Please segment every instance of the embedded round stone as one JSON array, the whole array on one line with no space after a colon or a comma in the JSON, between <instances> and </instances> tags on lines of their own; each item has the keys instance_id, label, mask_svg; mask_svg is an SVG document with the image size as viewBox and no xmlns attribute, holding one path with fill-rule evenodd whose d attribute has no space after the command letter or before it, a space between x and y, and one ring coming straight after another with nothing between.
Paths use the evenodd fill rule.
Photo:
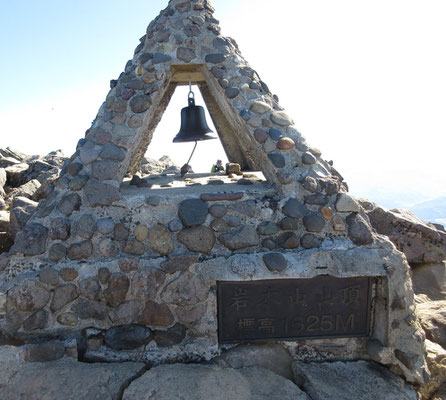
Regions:
<instances>
[{"instance_id":1,"label":"embedded round stone","mask_svg":"<svg viewBox=\"0 0 446 400\"><path fill-rule=\"evenodd\" d=\"M302 163L305 164L310 165L315 163L316 161L316 157L315 159L314 155L309 152L305 152L302 156Z\"/></svg>"},{"instance_id":2,"label":"embedded round stone","mask_svg":"<svg viewBox=\"0 0 446 400\"><path fill-rule=\"evenodd\" d=\"M43 308L47 303L50 297L50 292L46 289L33 281L26 281L22 285L13 287L8 293L9 298L17 309L21 311L34 311Z\"/></svg>"},{"instance_id":3,"label":"embedded round stone","mask_svg":"<svg viewBox=\"0 0 446 400\"><path fill-rule=\"evenodd\" d=\"M323 240L319 238L312 234L305 234L300 238L300 243L303 248L309 249L314 248L319 248L321 245L322 241Z\"/></svg>"},{"instance_id":4,"label":"embedded round stone","mask_svg":"<svg viewBox=\"0 0 446 400\"><path fill-rule=\"evenodd\" d=\"M191 227L200 225L204 223L206 219L208 212L208 206L205 202L200 199L187 199L180 203L178 215L181 220L186 227Z\"/></svg>"},{"instance_id":5,"label":"embedded round stone","mask_svg":"<svg viewBox=\"0 0 446 400\"><path fill-rule=\"evenodd\" d=\"M72 162L74 163L70 163L67 167L67 170L68 174L74 177L75 176L82 170L83 166L82 164L77 162Z\"/></svg>"},{"instance_id":6,"label":"embedded round stone","mask_svg":"<svg viewBox=\"0 0 446 400\"><path fill-rule=\"evenodd\" d=\"M197 262L199 256L195 255L184 255L180 256L170 257L160 265L163 271L169 274L172 274L179 271L184 271L192 265Z\"/></svg>"},{"instance_id":7,"label":"embedded round stone","mask_svg":"<svg viewBox=\"0 0 446 400\"><path fill-rule=\"evenodd\" d=\"M293 182L294 181L293 176L290 172L284 169L282 170L278 170L277 173L277 177L280 183L285 184L289 184Z\"/></svg>"},{"instance_id":8,"label":"embedded round stone","mask_svg":"<svg viewBox=\"0 0 446 400\"><path fill-rule=\"evenodd\" d=\"M148 196L146 199L147 204L151 205L152 206L158 206L161 202L161 197L159 196Z\"/></svg>"},{"instance_id":9,"label":"embedded round stone","mask_svg":"<svg viewBox=\"0 0 446 400\"><path fill-rule=\"evenodd\" d=\"M48 256L48 258L52 261L58 261L65 257L67 252L67 250L65 246L61 243L53 243L49 249Z\"/></svg>"},{"instance_id":10,"label":"embedded round stone","mask_svg":"<svg viewBox=\"0 0 446 400\"><path fill-rule=\"evenodd\" d=\"M317 191L318 187L318 183L316 179L312 177L306 177L303 182L302 185L304 188L305 189L313 193L314 193Z\"/></svg>"},{"instance_id":11,"label":"embedded round stone","mask_svg":"<svg viewBox=\"0 0 446 400\"><path fill-rule=\"evenodd\" d=\"M224 220L220 218L216 218L218 219L215 219L211 222L210 227L216 232L226 232L229 228L229 227L228 223Z\"/></svg>"},{"instance_id":12,"label":"embedded round stone","mask_svg":"<svg viewBox=\"0 0 446 400\"><path fill-rule=\"evenodd\" d=\"M112 139L112 135L108 132L107 132L102 129L98 129L100 130L97 130L95 136L96 144L101 145L103 145L108 142Z\"/></svg>"},{"instance_id":13,"label":"embedded round stone","mask_svg":"<svg viewBox=\"0 0 446 400\"><path fill-rule=\"evenodd\" d=\"M262 129L258 128L254 131L254 137L258 143L263 143L267 140L268 136L268 133Z\"/></svg>"},{"instance_id":14,"label":"embedded round stone","mask_svg":"<svg viewBox=\"0 0 446 400\"><path fill-rule=\"evenodd\" d=\"M113 238L116 240L120 241L127 240L127 239L129 235L129 231L123 223L119 223L115 225L113 234Z\"/></svg>"},{"instance_id":15,"label":"embedded round stone","mask_svg":"<svg viewBox=\"0 0 446 400\"><path fill-rule=\"evenodd\" d=\"M97 230L102 234L109 234L114 230L115 224L113 220L113 219L106 217L98 220L96 223Z\"/></svg>"},{"instance_id":16,"label":"embedded round stone","mask_svg":"<svg viewBox=\"0 0 446 400\"><path fill-rule=\"evenodd\" d=\"M370 227L361 215L354 213L348 216L346 220L348 227L348 235L354 244L359 245L365 245L373 243L374 239L373 234Z\"/></svg>"},{"instance_id":17,"label":"embedded round stone","mask_svg":"<svg viewBox=\"0 0 446 400\"><path fill-rule=\"evenodd\" d=\"M285 165L285 159L282 154L278 153L270 153L269 152L268 157L271 161L275 167L279 168L283 168Z\"/></svg>"},{"instance_id":18,"label":"embedded round stone","mask_svg":"<svg viewBox=\"0 0 446 400\"><path fill-rule=\"evenodd\" d=\"M58 210L63 214L66 216L70 216L73 212L80 209L81 204L81 200L80 196L76 193L71 193L63 197L58 206Z\"/></svg>"},{"instance_id":19,"label":"embedded round stone","mask_svg":"<svg viewBox=\"0 0 446 400\"><path fill-rule=\"evenodd\" d=\"M103 238L99 243L98 247L99 251L104 257L108 258L112 258L116 256L118 250L116 244L112 239L108 238Z\"/></svg>"},{"instance_id":20,"label":"embedded round stone","mask_svg":"<svg viewBox=\"0 0 446 400\"><path fill-rule=\"evenodd\" d=\"M279 228L277 224L273 222L267 221L263 222L257 227L257 232L261 235L273 235L278 232L279 232Z\"/></svg>"},{"instance_id":21,"label":"embedded round stone","mask_svg":"<svg viewBox=\"0 0 446 400\"><path fill-rule=\"evenodd\" d=\"M314 214L310 214L312 215L308 215L303 218L303 222L308 232L321 232L325 225L325 221L321 216Z\"/></svg>"},{"instance_id":22,"label":"embedded round stone","mask_svg":"<svg viewBox=\"0 0 446 400\"><path fill-rule=\"evenodd\" d=\"M76 223L76 234L81 237L85 239L90 239L93 235L94 234L96 225L95 220L92 215L82 215Z\"/></svg>"},{"instance_id":23,"label":"embedded round stone","mask_svg":"<svg viewBox=\"0 0 446 400\"><path fill-rule=\"evenodd\" d=\"M132 98L129 103L130 103L130 107L132 112L137 113L141 113L145 111L150 108L151 103L151 99L150 96L146 95L139 95L132 97Z\"/></svg>"},{"instance_id":24,"label":"embedded round stone","mask_svg":"<svg viewBox=\"0 0 446 400\"><path fill-rule=\"evenodd\" d=\"M71 260L78 260L87 259L92 256L93 248L91 241L90 240L87 240L73 244L68 248L67 255Z\"/></svg>"},{"instance_id":25,"label":"embedded round stone","mask_svg":"<svg viewBox=\"0 0 446 400\"><path fill-rule=\"evenodd\" d=\"M269 136L270 136L272 140L276 141L280 140L283 136L283 134L281 130L273 128L270 128L269 131Z\"/></svg>"},{"instance_id":26,"label":"embedded round stone","mask_svg":"<svg viewBox=\"0 0 446 400\"><path fill-rule=\"evenodd\" d=\"M49 315L48 311L44 310L39 310L29 316L23 323L23 326L24 330L29 331L40 329L45 329L48 325L49 319Z\"/></svg>"},{"instance_id":27,"label":"embedded round stone","mask_svg":"<svg viewBox=\"0 0 446 400\"><path fill-rule=\"evenodd\" d=\"M168 55L163 53L155 53L153 57L152 63L154 64L165 63L171 60L172 59L171 56Z\"/></svg>"},{"instance_id":28,"label":"embedded round stone","mask_svg":"<svg viewBox=\"0 0 446 400\"><path fill-rule=\"evenodd\" d=\"M198 227L186 228L179 232L178 237L178 241L183 244L191 251L203 253L209 253L212 249L215 243L215 236L212 230L204 226L196 226Z\"/></svg>"},{"instance_id":29,"label":"embedded round stone","mask_svg":"<svg viewBox=\"0 0 446 400\"><path fill-rule=\"evenodd\" d=\"M332 208L328 206L324 207L322 207L320 211L324 219L328 221L332 219L334 215L334 212Z\"/></svg>"},{"instance_id":30,"label":"embedded round stone","mask_svg":"<svg viewBox=\"0 0 446 400\"><path fill-rule=\"evenodd\" d=\"M156 80L156 75L151 73L147 73L143 75L142 79L145 84L151 84L155 82Z\"/></svg>"},{"instance_id":31,"label":"embedded round stone","mask_svg":"<svg viewBox=\"0 0 446 400\"><path fill-rule=\"evenodd\" d=\"M92 176L100 181L116 179L119 172L120 163L112 160L99 160L92 163Z\"/></svg>"},{"instance_id":32,"label":"embedded round stone","mask_svg":"<svg viewBox=\"0 0 446 400\"><path fill-rule=\"evenodd\" d=\"M89 179L89 176L85 175L77 175L79 176L75 176L69 183L69 189L73 191L78 191L82 189L85 185Z\"/></svg>"},{"instance_id":33,"label":"embedded round stone","mask_svg":"<svg viewBox=\"0 0 446 400\"><path fill-rule=\"evenodd\" d=\"M225 89L225 95L230 99L237 97L239 95L240 91L238 88L232 87L228 87L230 88Z\"/></svg>"},{"instance_id":34,"label":"embedded round stone","mask_svg":"<svg viewBox=\"0 0 446 400\"><path fill-rule=\"evenodd\" d=\"M141 127L142 123L142 119L141 117L137 115L133 115L129 120L128 122L128 126L131 128L136 129L140 127Z\"/></svg>"},{"instance_id":35,"label":"embedded round stone","mask_svg":"<svg viewBox=\"0 0 446 400\"><path fill-rule=\"evenodd\" d=\"M250 110L254 112L259 114L263 114L269 111L271 111L271 106L268 104L264 102L256 100L251 105Z\"/></svg>"},{"instance_id":36,"label":"embedded round stone","mask_svg":"<svg viewBox=\"0 0 446 400\"><path fill-rule=\"evenodd\" d=\"M136 240L130 240L128 241L127 241L124 247L124 252L128 254L137 255L143 255L145 251L145 247L144 244Z\"/></svg>"},{"instance_id":37,"label":"embedded round stone","mask_svg":"<svg viewBox=\"0 0 446 400\"><path fill-rule=\"evenodd\" d=\"M299 247L299 240L295 233L293 232L288 231L283 233L277 238L277 244L281 247L287 249L293 249Z\"/></svg>"},{"instance_id":38,"label":"embedded round stone","mask_svg":"<svg viewBox=\"0 0 446 400\"><path fill-rule=\"evenodd\" d=\"M277 144L277 149L282 150L287 150L291 149L295 147L295 142L290 138L285 137L280 139L279 140Z\"/></svg>"},{"instance_id":39,"label":"embedded round stone","mask_svg":"<svg viewBox=\"0 0 446 400\"><path fill-rule=\"evenodd\" d=\"M105 267L101 267L98 271L98 277L101 284L107 284L111 275L110 271L109 269Z\"/></svg>"},{"instance_id":40,"label":"embedded round stone","mask_svg":"<svg viewBox=\"0 0 446 400\"><path fill-rule=\"evenodd\" d=\"M145 225L139 224L135 227L134 231L134 235L137 240L141 242L143 242L147 237L149 232L148 228Z\"/></svg>"},{"instance_id":41,"label":"embedded round stone","mask_svg":"<svg viewBox=\"0 0 446 400\"><path fill-rule=\"evenodd\" d=\"M75 300L78 296L77 287L73 284L67 284L56 287L54 290L53 298L49 309L53 312L60 310L66 305L71 302Z\"/></svg>"},{"instance_id":42,"label":"embedded round stone","mask_svg":"<svg viewBox=\"0 0 446 400\"><path fill-rule=\"evenodd\" d=\"M280 223L280 228L285 231L291 231L298 230L299 228L299 226L298 219L290 217L286 217L282 219Z\"/></svg>"},{"instance_id":43,"label":"embedded round stone","mask_svg":"<svg viewBox=\"0 0 446 400\"><path fill-rule=\"evenodd\" d=\"M110 142L108 142L103 146L99 155L102 159L107 160L122 161L125 159L125 155L126 153L120 148L114 144Z\"/></svg>"},{"instance_id":44,"label":"embedded round stone","mask_svg":"<svg viewBox=\"0 0 446 400\"><path fill-rule=\"evenodd\" d=\"M345 193L340 193L338 197L336 204L336 210L339 212L353 212L357 213L361 210L360 209L358 202L353 198L349 195Z\"/></svg>"},{"instance_id":45,"label":"embedded round stone","mask_svg":"<svg viewBox=\"0 0 446 400\"><path fill-rule=\"evenodd\" d=\"M120 305L125 300L130 284L128 277L121 273L115 273L111 275L109 280L107 289L105 290L104 295L107 305L111 307L116 307Z\"/></svg>"},{"instance_id":46,"label":"embedded round stone","mask_svg":"<svg viewBox=\"0 0 446 400\"><path fill-rule=\"evenodd\" d=\"M159 224L149 230L148 237L149 245L152 250L158 253L163 256L170 254L174 249L174 245L170 231L163 225Z\"/></svg>"},{"instance_id":47,"label":"embedded round stone","mask_svg":"<svg viewBox=\"0 0 446 400\"><path fill-rule=\"evenodd\" d=\"M26 256L31 256L43 254L46 250L47 241L49 232L48 228L40 224L36 223L28 223L23 230L18 233L15 239L15 242L11 250L12 254L22 253Z\"/></svg>"},{"instance_id":48,"label":"embedded round stone","mask_svg":"<svg viewBox=\"0 0 446 400\"><path fill-rule=\"evenodd\" d=\"M226 55L222 53L215 53L213 54L209 54L205 56L205 60L208 64L209 63L215 64L224 62L226 58Z\"/></svg>"},{"instance_id":49,"label":"embedded round stone","mask_svg":"<svg viewBox=\"0 0 446 400\"><path fill-rule=\"evenodd\" d=\"M213 217L217 218L221 218L226 215L227 211L227 209L224 205L220 204L214 204L209 208L209 212Z\"/></svg>"},{"instance_id":50,"label":"embedded round stone","mask_svg":"<svg viewBox=\"0 0 446 400\"><path fill-rule=\"evenodd\" d=\"M120 258L118 261L119 268L125 273L130 273L130 272L138 270L139 266L139 259L137 258Z\"/></svg>"},{"instance_id":51,"label":"embedded round stone","mask_svg":"<svg viewBox=\"0 0 446 400\"><path fill-rule=\"evenodd\" d=\"M72 281L78 277L78 273L75 269L71 268L63 268L60 270L60 274L63 280L66 281Z\"/></svg>"},{"instance_id":52,"label":"embedded round stone","mask_svg":"<svg viewBox=\"0 0 446 400\"><path fill-rule=\"evenodd\" d=\"M268 239L264 239L261 244L262 244L262 246L270 250L275 249L277 246L276 242L272 239L270 238L266 238Z\"/></svg>"},{"instance_id":53,"label":"embedded round stone","mask_svg":"<svg viewBox=\"0 0 446 400\"><path fill-rule=\"evenodd\" d=\"M294 198L290 198L285 204L282 209L282 213L289 217L295 218L299 218L303 217L309 213L309 211L301 202Z\"/></svg>"},{"instance_id":54,"label":"embedded round stone","mask_svg":"<svg viewBox=\"0 0 446 400\"><path fill-rule=\"evenodd\" d=\"M287 268L288 264L288 262L284 256L280 253L268 253L263 255L263 260L267 268L271 271L275 271L279 272L283 271Z\"/></svg>"},{"instance_id":55,"label":"embedded round stone","mask_svg":"<svg viewBox=\"0 0 446 400\"><path fill-rule=\"evenodd\" d=\"M84 188L84 192L88 201L90 206L94 207L99 206L106 206L110 205L115 201L120 200L121 196L119 192L119 188L115 187L115 186L97 181L92 181L91 178Z\"/></svg>"},{"instance_id":56,"label":"embedded round stone","mask_svg":"<svg viewBox=\"0 0 446 400\"><path fill-rule=\"evenodd\" d=\"M175 218L168 223L168 229L172 232L177 232L183 229L183 225L180 219L179 218Z\"/></svg>"},{"instance_id":57,"label":"embedded round stone","mask_svg":"<svg viewBox=\"0 0 446 400\"><path fill-rule=\"evenodd\" d=\"M174 322L174 317L170 309L166 304L162 304L149 300L147 300L143 311L140 318L140 322L146 325L151 326L164 327L171 326Z\"/></svg>"},{"instance_id":58,"label":"embedded round stone","mask_svg":"<svg viewBox=\"0 0 446 400\"><path fill-rule=\"evenodd\" d=\"M54 286L58 284L59 280L59 272L56 270L52 268L43 268L39 273L39 280L40 282Z\"/></svg>"},{"instance_id":59,"label":"embedded round stone","mask_svg":"<svg viewBox=\"0 0 446 400\"><path fill-rule=\"evenodd\" d=\"M195 51L192 49L184 47L179 47L177 51L177 57L178 59L187 63L191 62L196 56Z\"/></svg>"},{"instance_id":60,"label":"embedded round stone","mask_svg":"<svg viewBox=\"0 0 446 400\"><path fill-rule=\"evenodd\" d=\"M61 313L57 318L58 323L65 326L76 326L78 323L78 318L75 314L71 313Z\"/></svg>"},{"instance_id":61,"label":"embedded round stone","mask_svg":"<svg viewBox=\"0 0 446 400\"><path fill-rule=\"evenodd\" d=\"M150 341L151 337L151 330L145 326L135 325L128 325L122 326L113 327L106 331L104 335L104 339L107 346L113 349L118 350L128 350L135 349L142 346L146 344Z\"/></svg>"},{"instance_id":62,"label":"embedded round stone","mask_svg":"<svg viewBox=\"0 0 446 400\"><path fill-rule=\"evenodd\" d=\"M88 148L84 147L80 150L79 155L80 159L84 165L87 165L91 163L97 159L99 155L99 150L94 148Z\"/></svg>"},{"instance_id":63,"label":"embedded round stone","mask_svg":"<svg viewBox=\"0 0 446 400\"><path fill-rule=\"evenodd\" d=\"M345 228L345 224L342 219L339 215L335 215L333 218L332 223L333 221L333 227L335 231L345 231L346 227Z\"/></svg>"},{"instance_id":64,"label":"embedded round stone","mask_svg":"<svg viewBox=\"0 0 446 400\"><path fill-rule=\"evenodd\" d=\"M79 299L71 306L71 310L81 319L88 319L92 318L96 320L104 320L107 316L107 308L105 303L101 302L83 299Z\"/></svg>"},{"instance_id":65,"label":"embedded round stone","mask_svg":"<svg viewBox=\"0 0 446 400\"><path fill-rule=\"evenodd\" d=\"M228 88L230 83L229 82L227 79L222 78L218 81L220 85L223 89L224 89Z\"/></svg>"},{"instance_id":66,"label":"embedded round stone","mask_svg":"<svg viewBox=\"0 0 446 400\"><path fill-rule=\"evenodd\" d=\"M320 193L315 193L315 194L304 196L304 199L305 203L315 205L326 205L329 201L329 197Z\"/></svg>"},{"instance_id":67,"label":"embedded round stone","mask_svg":"<svg viewBox=\"0 0 446 400\"><path fill-rule=\"evenodd\" d=\"M288 126L293 124L293 122L291 118L284 112L278 111L276 111L271 114L271 121L276 124L282 126Z\"/></svg>"}]
</instances>

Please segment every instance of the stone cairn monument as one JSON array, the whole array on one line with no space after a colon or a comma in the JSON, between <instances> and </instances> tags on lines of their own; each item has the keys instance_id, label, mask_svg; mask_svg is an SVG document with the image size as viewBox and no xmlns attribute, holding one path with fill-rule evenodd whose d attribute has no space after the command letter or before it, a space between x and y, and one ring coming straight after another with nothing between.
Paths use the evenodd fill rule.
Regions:
<instances>
[{"instance_id":1,"label":"stone cairn monument","mask_svg":"<svg viewBox=\"0 0 446 400\"><path fill-rule=\"evenodd\" d=\"M342 176L307 143L265 83L243 57L234 39L223 37L208 0L172 0L151 23L119 78L111 81L111 88L93 123L62 170L52 192L39 205L7 255L0 295L1 307L0 325L2 343L46 346L53 352L74 353L82 360L102 362L135 361L151 366L176 362L197 363L209 361L241 343L272 342L288 351L294 360L374 360L415 385L427 380L423 332L414 312L414 299L407 260L385 236L375 233L362 206L350 196ZM186 183L179 188L131 187L125 177L134 175L176 86L190 82L199 87L230 163L238 163L243 171L262 171L265 180L250 180L248 174L236 184L233 180L201 185Z\"/></svg>"}]
</instances>

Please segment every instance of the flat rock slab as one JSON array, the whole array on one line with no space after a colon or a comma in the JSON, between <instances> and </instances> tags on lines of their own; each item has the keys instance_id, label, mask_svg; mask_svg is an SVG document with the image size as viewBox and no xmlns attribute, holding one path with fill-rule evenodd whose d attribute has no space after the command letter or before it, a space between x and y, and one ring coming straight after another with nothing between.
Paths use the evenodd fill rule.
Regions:
<instances>
[{"instance_id":1,"label":"flat rock slab","mask_svg":"<svg viewBox=\"0 0 446 400\"><path fill-rule=\"evenodd\" d=\"M273 399L290 400L308 400L307 395L303 392L292 382L265 369L254 367L250 367L239 370L212 365L182 364L174 364L170 365L163 365L153 368L132 383L124 392L123 400L147 400L151 399L176 400L182 399L193 400L269 400Z\"/></svg>"},{"instance_id":2,"label":"flat rock slab","mask_svg":"<svg viewBox=\"0 0 446 400\"><path fill-rule=\"evenodd\" d=\"M99 363L91 364L83 363L67 358L52 362L40 363L41 362L30 363L23 360L20 349L12 346L0 346L1 367L0 378L0 399L55 400L89 400L93 399L100 400L116 400L121 399L123 390L129 383L143 372L145 368L144 364L131 362L121 363Z\"/></svg>"},{"instance_id":3,"label":"flat rock slab","mask_svg":"<svg viewBox=\"0 0 446 400\"><path fill-rule=\"evenodd\" d=\"M379 399L394 400L417 400L418 397L414 389L410 386L401 378L393 374L385 368L371 362L361 361L355 362L308 363L300 362L293 362L293 369L296 381L309 394L312 400L375 400Z\"/></svg>"}]
</instances>

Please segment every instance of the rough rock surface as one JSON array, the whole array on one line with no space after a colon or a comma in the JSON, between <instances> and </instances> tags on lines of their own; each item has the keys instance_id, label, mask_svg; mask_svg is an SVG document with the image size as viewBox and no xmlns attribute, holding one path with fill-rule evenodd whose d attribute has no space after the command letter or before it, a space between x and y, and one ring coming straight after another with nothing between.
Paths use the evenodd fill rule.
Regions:
<instances>
[{"instance_id":1,"label":"rough rock surface","mask_svg":"<svg viewBox=\"0 0 446 400\"><path fill-rule=\"evenodd\" d=\"M418 396L413 388L405 383L403 379L393 374L387 369L372 362L358 361L356 362L341 362L323 363L313 362L309 363L297 362L293 363L293 368L295 380L310 396L312 400L325 400L329 399L344 400L358 399L365 400L374 400L378 399L395 400L417 400Z\"/></svg>"},{"instance_id":2,"label":"rough rock surface","mask_svg":"<svg viewBox=\"0 0 446 400\"><path fill-rule=\"evenodd\" d=\"M185 399L204 400L227 400L228 398L240 400L269 400L274 398L284 400L308 400L308 396L290 381L265 369L250 367L238 371L234 369L208 365L184 364L174 364L172 365L162 365L151 369L140 378L132 382L124 392L123 400L137 399L142 400L156 399L171 400Z\"/></svg>"},{"instance_id":3,"label":"rough rock surface","mask_svg":"<svg viewBox=\"0 0 446 400\"><path fill-rule=\"evenodd\" d=\"M446 300L442 300L438 301L426 302L417 305L416 307L418 316L428 339L440 345L444 348L446 348Z\"/></svg>"},{"instance_id":4,"label":"rough rock surface","mask_svg":"<svg viewBox=\"0 0 446 400\"><path fill-rule=\"evenodd\" d=\"M0 351L2 362L0 378L0 399L16 399L39 400L44 398L48 400L57 400L61 399L72 400L110 399L117 400L121 398L123 390L129 382L141 374L145 369L144 364L131 362L127 363L104 364L102 363L86 364L67 358L52 362L42 363L28 363L23 361L21 351L11 346L1 346Z\"/></svg>"},{"instance_id":5,"label":"rough rock surface","mask_svg":"<svg viewBox=\"0 0 446 400\"><path fill-rule=\"evenodd\" d=\"M405 254L409 263L430 263L440 262L446 259L446 233L438 229L432 224L425 223L409 211L397 209L388 211L380 207L376 207L367 214L373 227L378 233L387 235L397 248Z\"/></svg>"},{"instance_id":6,"label":"rough rock surface","mask_svg":"<svg viewBox=\"0 0 446 400\"><path fill-rule=\"evenodd\" d=\"M431 300L442 300L446 299L446 262L440 262L442 263L426 264L419 264L412 267L412 280L414 292L417 294L424 294Z\"/></svg>"}]
</instances>

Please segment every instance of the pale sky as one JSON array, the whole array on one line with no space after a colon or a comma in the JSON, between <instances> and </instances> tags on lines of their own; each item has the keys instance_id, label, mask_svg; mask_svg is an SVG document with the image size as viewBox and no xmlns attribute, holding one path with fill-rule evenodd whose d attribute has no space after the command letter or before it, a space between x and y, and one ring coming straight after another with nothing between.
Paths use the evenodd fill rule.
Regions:
<instances>
[{"instance_id":1,"label":"pale sky","mask_svg":"<svg viewBox=\"0 0 446 400\"><path fill-rule=\"evenodd\" d=\"M276 95L309 144L320 149L324 158L330 160L347 181L354 196L380 201L389 198L398 206L446 194L446 170L444 166L446 124L446 2L442 0L313 0L285 0L272 2L263 0L214 0L215 16L219 20L223 35L233 37L238 43L242 54ZM131 1L105 0L66 2L58 0L25 0L12 2L0 0L0 42L2 89L0 100L0 147L10 146L29 154L43 154L61 148L68 157L74 152L76 143L90 126L109 89L109 81L119 76L149 24L167 4L167 0L137 0ZM181 107L186 106L186 94L176 93L156 133L148 155L157 158L167 153L181 166L192 148L169 144L179 129ZM209 149L200 143L192 162L202 160L206 171L215 159L224 157L222 147Z\"/></svg>"}]
</instances>

